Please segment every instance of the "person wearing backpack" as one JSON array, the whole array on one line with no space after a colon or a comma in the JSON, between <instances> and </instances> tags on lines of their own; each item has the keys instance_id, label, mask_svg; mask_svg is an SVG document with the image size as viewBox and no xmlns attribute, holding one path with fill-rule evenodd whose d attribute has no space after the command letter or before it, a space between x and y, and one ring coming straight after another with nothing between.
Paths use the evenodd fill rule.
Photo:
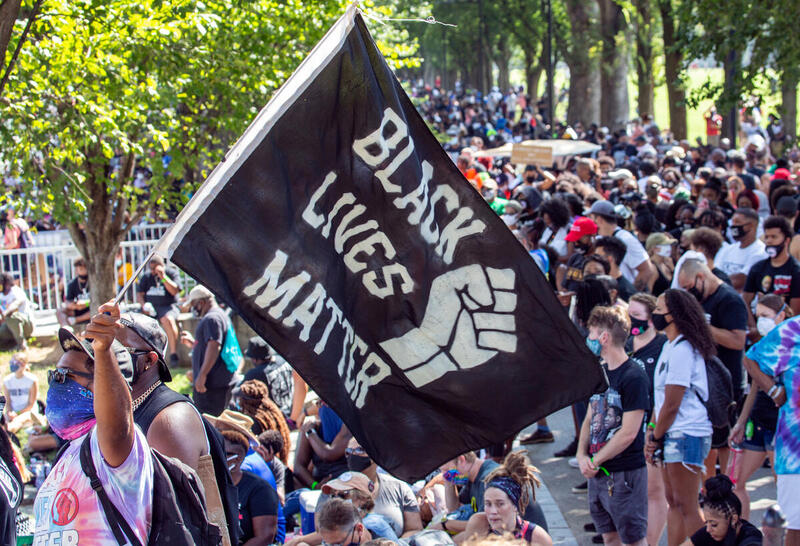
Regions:
<instances>
[{"instance_id":1,"label":"person wearing backpack","mask_svg":"<svg viewBox=\"0 0 800 546\"><path fill-rule=\"evenodd\" d=\"M200 412L218 416L224 411L230 400L232 388L231 381L233 374L224 360L222 352L229 329L229 319L225 313L218 305L213 294L203 286L199 285L192 288L183 305L184 308L190 308L193 314L200 318L193 336L186 331L181 334L181 342L192 348L193 400Z\"/></svg>"},{"instance_id":2,"label":"person wearing backpack","mask_svg":"<svg viewBox=\"0 0 800 546\"><path fill-rule=\"evenodd\" d=\"M654 381L654 420L648 426L646 453L649 460L664 465L662 470L668 504L668 545L673 546L680 544L704 523L698 500L704 464L711 447L712 425L705 402L709 399L708 377L705 362L716 354L716 347L702 308L696 299L686 291L678 289L667 289L657 300L657 305L651 319L655 328L665 334L668 339L656 365Z\"/></svg>"},{"instance_id":3,"label":"person wearing backpack","mask_svg":"<svg viewBox=\"0 0 800 546\"><path fill-rule=\"evenodd\" d=\"M54 369L48 372L49 389L47 396L46 416L51 428L59 437L70 441L39 490L34 503L35 527L33 544L118 544L101 499L92 485L101 487L139 544L147 543L152 521L153 507L154 463L145 435L134 425L131 392L123 372L130 376L132 368L130 354L114 337L119 312L116 306L105 303L87 327L86 334L93 342L79 340L66 329L59 330L59 341L64 352ZM84 471L85 452L96 470L97 482L93 484ZM89 450L81 449L88 442Z\"/></svg>"},{"instance_id":4,"label":"person wearing backpack","mask_svg":"<svg viewBox=\"0 0 800 546\"><path fill-rule=\"evenodd\" d=\"M145 435L151 447L168 456L176 458L196 471L203 484L208 505L209 519L223 529L223 545L228 546L238 544L238 496L228 468L223 439L212 423L204 419L189 398L172 390L166 385L172 378L166 359L169 338L158 320L140 313L125 313L119 320L124 327L117 330L116 337L131 353L134 359L133 376L131 382L135 422Z\"/></svg>"}]
</instances>

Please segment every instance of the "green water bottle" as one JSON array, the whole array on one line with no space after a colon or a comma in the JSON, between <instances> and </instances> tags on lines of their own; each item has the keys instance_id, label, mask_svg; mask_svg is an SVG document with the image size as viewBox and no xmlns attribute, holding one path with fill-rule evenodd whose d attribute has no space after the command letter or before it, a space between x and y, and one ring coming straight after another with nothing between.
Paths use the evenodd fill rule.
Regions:
<instances>
[{"instance_id":1,"label":"green water bottle","mask_svg":"<svg viewBox=\"0 0 800 546\"><path fill-rule=\"evenodd\" d=\"M745 437L748 441L752 439L754 432L754 425L752 421L753 420L748 420L745 430Z\"/></svg>"}]
</instances>

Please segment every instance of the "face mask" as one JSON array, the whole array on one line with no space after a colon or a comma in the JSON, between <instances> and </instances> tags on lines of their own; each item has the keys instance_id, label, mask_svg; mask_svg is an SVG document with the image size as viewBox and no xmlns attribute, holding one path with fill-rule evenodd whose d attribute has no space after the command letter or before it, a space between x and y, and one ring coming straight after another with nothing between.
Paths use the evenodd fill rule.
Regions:
<instances>
[{"instance_id":1,"label":"face mask","mask_svg":"<svg viewBox=\"0 0 800 546\"><path fill-rule=\"evenodd\" d=\"M346 458L349 470L356 472L362 472L369 467L372 463L371 459L367 456L351 455L346 455Z\"/></svg>"},{"instance_id":2,"label":"face mask","mask_svg":"<svg viewBox=\"0 0 800 546\"><path fill-rule=\"evenodd\" d=\"M11 359L9 367L11 372L14 373L19 370L20 366L21 368L21 363L17 360L15 359Z\"/></svg>"},{"instance_id":3,"label":"face mask","mask_svg":"<svg viewBox=\"0 0 800 546\"><path fill-rule=\"evenodd\" d=\"M695 280L695 286L693 286L687 290L698 302L702 302L704 298L704 281L703 284L703 288L699 290L696 286L698 280Z\"/></svg>"},{"instance_id":4,"label":"face mask","mask_svg":"<svg viewBox=\"0 0 800 546\"><path fill-rule=\"evenodd\" d=\"M591 339L587 337L586 340L586 344L590 351L595 355L600 356L602 349L602 345L598 339Z\"/></svg>"},{"instance_id":5,"label":"face mask","mask_svg":"<svg viewBox=\"0 0 800 546\"><path fill-rule=\"evenodd\" d=\"M469 481L469 476L461 475L458 470L454 468L447 471L443 474L444 479L450 483L453 483L454 485L461 486L467 485Z\"/></svg>"},{"instance_id":6,"label":"face mask","mask_svg":"<svg viewBox=\"0 0 800 546\"><path fill-rule=\"evenodd\" d=\"M660 331L664 331L665 329L672 322L667 322L665 314L654 313L651 317L652 322L656 330Z\"/></svg>"},{"instance_id":7,"label":"face mask","mask_svg":"<svg viewBox=\"0 0 800 546\"><path fill-rule=\"evenodd\" d=\"M233 454L232 455L228 455L226 459L229 471L231 471L231 472L235 469L238 456L239 455Z\"/></svg>"},{"instance_id":8,"label":"face mask","mask_svg":"<svg viewBox=\"0 0 800 546\"><path fill-rule=\"evenodd\" d=\"M766 253L769 258L776 258L782 251L785 245L785 239L783 242L777 245L766 245Z\"/></svg>"},{"instance_id":9,"label":"face mask","mask_svg":"<svg viewBox=\"0 0 800 546\"><path fill-rule=\"evenodd\" d=\"M88 275L78 275L78 277L81 282L85 282L88 278Z\"/></svg>"},{"instance_id":10,"label":"face mask","mask_svg":"<svg viewBox=\"0 0 800 546\"><path fill-rule=\"evenodd\" d=\"M637 319L630 316L631 328L631 332L630 332L632 336L638 336L644 333L648 329L649 325L647 320Z\"/></svg>"},{"instance_id":11,"label":"face mask","mask_svg":"<svg viewBox=\"0 0 800 546\"><path fill-rule=\"evenodd\" d=\"M534 176L527 176L526 179L527 182L532 183L536 180L536 177Z\"/></svg>"},{"instance_id":12,"label":"face mask","mask_svg":"<svg viewBox=\"0 0 800 546\"><path fill-rule=\"evenodd\" d=\"M657 254L663 257L670 257L672 252L672 248L671 245L658 245L656 250Z\"/></svg>"},{"instance_id":13,"label":"face mask","mask_svg":"<svg viewBox=\"0 0 800 546\"><path fill-rule=\"evenodd\" d=\"M72 440L81 436L89 431L95 423L93 400L93 393L73 380L68 378L62 383L53 381L49 386L46 405L46 417L53 432L61 438L67 440Z\"/></svg>"},{"instance_id":14,"label":"face mask","mask_svg":"<svg viewBox=\"0 0 800 546\"><path fill-rule=\"evenodd\" d=\"M732 225L731 228L732 237L736 240L741 240L746 234L746 230L745 232L744 226L738 225Z\"/></svg>"},{"instance_id":15,"label":"face mask","mask_svg":"<svg viewBox=\"0 0 800 546\"><path fill-rule=\"evenodd\" d=\"M574 245L575 252L580 254L584 254L589 251L591 245L579 242L575 242Z\"/></svg>"},{"instance_id":16,"label":"face mask","mask_svg":"<svg viewBox=\"0 0 800 546\"><path fill-rule=\"evenodd\" d=\"M757 322L757 329L759 333L762 337L766 336L769 332L775 328L776 326L775 320L772 318L762 317L758 317Z\"/></svg>"},{"instance_id":17,"label":"face mask","mask_svg":"<svg viewBox=\"0 0 800 546\"><path fill-rule=\"evenodd\" d=\"M515 214L505 214L501 217L503 221L507 226L511 226L517 222L517 215Z\"/></svg>"}]
</instances>

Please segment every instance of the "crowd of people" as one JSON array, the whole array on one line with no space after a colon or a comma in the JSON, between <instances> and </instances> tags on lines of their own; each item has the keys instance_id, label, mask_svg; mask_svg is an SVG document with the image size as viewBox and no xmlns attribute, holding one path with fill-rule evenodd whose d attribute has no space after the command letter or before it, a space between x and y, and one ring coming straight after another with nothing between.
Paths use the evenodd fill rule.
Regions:
<instances>
[{"instance_id":1,"label":"crowd of people","mask_svg":"<svg viewBox=\"0 0 800 546\"><path fill-rule=\"evenodd\" d=\"M541 105L531 105L521 90L481 94L421 87L415 89L422 115L442 135L458 169L527 250L607 374L609 389L573 406L574 439L556 455L570 458L585 480L574 491L586 494L597 543L656 545L666 530L668 544L761 544L761 531L749 521L752 507L745 484L767 460L776 475L779 505L787 521L787 545L800 546L800 443L800 316L800 200L797 153L773 126L762 129L747 110L741 149L718 137L702 143L677 142L646 115L620 130L547 123ZM303 379L260 338L251 339L244 352L246 367L225 348L236 339L231 318L209 290L198 285L182 297L177 271L156 256L136 285L137 313L109 303L90 314L87 263L78 258L59 313L61 357L49 376L45 400L26 360L30 321L27 296L10 273L2 274L0 334L19 350L3 383L5 426L0 434L0 481L16 484L0 507L0 534L11 536L24 482L35 481L34 544L73 544L82 536L94 543L153 543L153 537L199 544L469 544L492 536L528 544L552 544L543 511L535 499L539 473L524 451L511 451L512 442L457 456L417 484L404 483L379 469L330 406L311 398ZM488 149L531 138L571 138L601 145L591 156L562 158L552 165L516 165ZM51 454L52 468L39 477L27 467L13 435L33 426L26 450ZM169 387L181 343L191 348L191 398ZM518 441L525 446L556 441L546 418ZM165 514L180 513L186 524L180 532L164 524ZM180 331L179 312L191 312L196 320L193 331ZM199 510L190 510L193 491L203 491ZM124 281L133 268L117 263ZM720 120L710 111L710 129Z\"/></svg>"}]
</instances>

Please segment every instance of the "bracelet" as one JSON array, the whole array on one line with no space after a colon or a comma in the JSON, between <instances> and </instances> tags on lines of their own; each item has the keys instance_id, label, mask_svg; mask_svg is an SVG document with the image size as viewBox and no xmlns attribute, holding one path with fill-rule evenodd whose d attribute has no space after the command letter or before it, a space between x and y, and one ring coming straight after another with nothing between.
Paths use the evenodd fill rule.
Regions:
<instances>
[{"instance_id":1,"label":"bracelet","mask_svg":"<svg viewBox=\"0 0 800 546\"><path fill-rule=\"evenodd\" d=\"M767 391L767 395L771 397L772 397L775 391L779 388L779 384L778 383L774 383L772 387Z\"/></svg>"},{"instance_id":2,"label":"bracelet","mask_svg":"<svg viewBox=\"0 0 800 546\"><path fill-rule=\"evenodd\" d=\"M315 490L317 487L319 483L318 481L314 481L311 485L311 490Z\"/></svg>"},{"instance_id":3,"label":"bracelet","mask_svg":"<svg viewBox=\"0 0 800 546\"><path fill-rule=\"evenodd\" d=\"M597 469L603 472L606 476L610 476L610 473L602 466L596 466ZM590 460L594 466L594 464L595 464L592 456L591 458L590 456Z\"/></svg>"},{"instance_id":4,"label":"bracelet","mask_svg":"<svg viewBox=\"0 0 800 546\"><path fill-rule=\"evenodd\" d=\"M647 425L647 429L648 428L655 430L656 426L655 423L651 422L650 421Z\"/></svg>"}]
</instances>

